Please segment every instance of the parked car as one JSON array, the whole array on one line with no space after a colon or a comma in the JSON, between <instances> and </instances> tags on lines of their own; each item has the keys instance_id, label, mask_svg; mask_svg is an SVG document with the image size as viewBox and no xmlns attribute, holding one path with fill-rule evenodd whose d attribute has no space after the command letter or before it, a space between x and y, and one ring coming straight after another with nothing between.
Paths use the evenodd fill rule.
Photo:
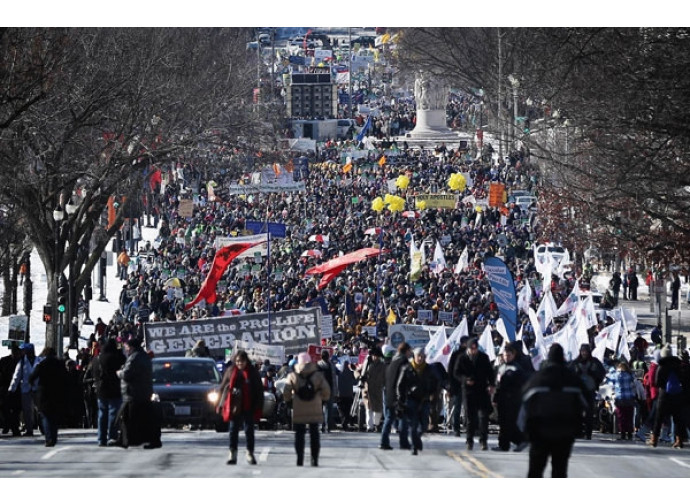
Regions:
<instances>
[{"instance_id":1,"label":"parked car","mask_svg":"<svg viewBox=\"0 0 690 504\"><path fill-rule=\"evenodd\" d=\"M162 426L177 427L188 425L200 428L215 428L218 432L223 430L222 420L216 409L220 396L219 388L221 377L214 360L210 358L174 357L158 357L152 359L154 400L160 402L162 417Z\"/></svg>"}]
</instances>

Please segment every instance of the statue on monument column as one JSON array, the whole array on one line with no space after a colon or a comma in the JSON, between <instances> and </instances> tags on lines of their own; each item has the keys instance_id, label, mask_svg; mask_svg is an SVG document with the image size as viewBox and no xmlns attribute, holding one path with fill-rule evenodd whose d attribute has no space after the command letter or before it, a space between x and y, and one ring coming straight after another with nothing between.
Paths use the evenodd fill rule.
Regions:
<instances>
[{"instance_id":1,"label":"statue on monument column","mask_svg":"<svg viewBox=\"0 0 690 504\"><path fill-rule=\"evenodd\" d=\"M432 80L430 75L425 72L419 72L415 80L415 86L414 91L417 110L445 110L449 87L441 82Z\"/></svg>"}]
</instances>

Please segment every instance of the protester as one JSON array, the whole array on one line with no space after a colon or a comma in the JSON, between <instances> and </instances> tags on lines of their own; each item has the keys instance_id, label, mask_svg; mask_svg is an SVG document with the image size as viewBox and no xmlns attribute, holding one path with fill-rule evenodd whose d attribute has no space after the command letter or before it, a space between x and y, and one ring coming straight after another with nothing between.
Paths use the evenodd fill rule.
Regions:
<instances>
[{"instance_id":1,"label":"protester","mask_svg":"<svg viewBox=\"0 0 690 504\"><path fill-rule=\"evenodd\" d=\"M672 354L671 348L667 345L661 349L658 370L657 368L655 384L658 390L657 409L654 421L654 426L651 436L651 443L652 447L657 447L663 421L667 417L672 417L675 433L674 448L682 448L687 440L686 423L684 418L686 393L690 386L687 374L681 371L681 360ZM681 381L685 377L685 382Z\"/></svg>"},{"instance_id":2,"label":"protester","mask_svg":"<svg viewBox=\"0 0 690 504\"><path fill-rule=\"evenodd\" d=\"M576 437L580 432L583 412L586 411L587 402L584 396L588 391L579 377L566 366L562 347L557 342L550 347L547 359L539 370L529 378L524 387L520 427L526 434L530 442L528 478L542 477L549 457L551 457L552 478L567 478L568 461Z\"/></svg>"},{"instance_id":3,"label":"protester","mask_svg":"<svg viewBox=\"0 0 690 504\"><path fill-rule=\"evenodd\" d=\"M580 354L570 364L571 369L580 377L587 391L586 399L587 399L588 410L584 418L583 430L583 434L586 439L591 439L593 427L593 411L596 392L606 376L606 371L602 363L597 358L592 356L591 348L589 344L584 343L580 347Z\"/></svg>"},{"instance_id":4,"label":"protester","mask_svg":"<svg viewBox=\"0 0 690 504\"><path fill-rule=\"evenodd\" d=\"M364 384L363 393L363 398L365 406L367 430L369 432L380 431L383 420L383 390L385 383L385 365L382 359L383 355L380 348L376 347L371 349L367 358L360 369L354 372L355 378L360 380Z\"/></svg>"},{"instance_id":5,"label":"protester","mask_svg":"<svg viewBox=\"0 0 690 504\"><path fill-rule=\"evenodd\" d=\"M409 425L407 420L401 413L403 406L398 401L397 385L403 368L407 363L412 353L412 349L408 343L403 342L398 345L397 352L386 369L384 393L384 423L382 428L381 437L379 448L383 450L391 450L393 449L390 443L390 436L394 423L397 423L396 428L399 439L399 445L400 449L408 450L412 448L408 439Z\"/></svg>"},{"instance_id":6,"label":"protester","mask_svg":"<svg viewBox=\"0 0 690 504\"><path fill-rule=\"evenodd\" d=\"M303 352L298 355L298 361L293 372L289 376L284 391L284 397L287 402L292 401L293 416L292 421L295 434L295 449L297 457L297 466L302 466L304 461L306 429L309 425L311 466L318 466L320 451L320 440L319 425L323 420L322 404L328 401L331 391L327 381L317 365L311 361L309 353Z\"/></svg>"},{"instance_id":7,"label":"protester","mask_svg":"<svg viewBox=\"0 0 690 504\"><path fill-rule=\"evenodd\" d=\"M97 436L100 447L117 445L119 437L119 431L117 421L118 412L122 404L122 393L117 373L125 363L126 359L122 351L118 349L115 339L109 338L102 343L99 355L94 358L87 369L87 374L94 380L98 406Z\"/></svg>"},{"instance_id":8,"label":"protester","mask_svg":"<svg viewBox=\"0 0 690 504\"><path fill-rule=\"evenodd\" d=\"M61 418L64 413L67 378L67 373L64 363L58 359L55 350L51 347L45 347L41 354L42 358L33 369L29 377L29 383L37 385L37 405L42 424L46 447L54 447L58 440L58 430Z\"/></svg>"},{"instance_id":9,"label":"protester","mask_svg":"<svg viewBox=\"0 0 690 504\"><path fill-rule=\"evenodd\" d=\"M16 367L22 356L19 347L16 343L12 343L10 347L10 354L0 358L0 413L2 434L8 434L11 430L12 436L20 436L21 391L17 390L13 392L9 389Z\"/></svg>"},{"instance_id":10,"label":"protester","mask_svg":"<svg viewBox=\"0 0 690 504\"><path fill-rule=\"evenodd\" d=\"M124 448L144 444L144 449L156 449L162 446L160 435L160 420L152 402L153 388L151 359L142 347L142 340L136 337L130 337L124 344L126 359L124 366L116 372L121 384L122 405L118 414L120 425L120 439L118 445Z\"/></svg>"},{"instance_id":11,"label":"protester","mask_svg":"<svg viewBox=\"0 0 690 504\"><path fill-rule=\"evenodd\" d=\"M34 345L31 343L21 343L20 348L22 355L20 360L16 365L8 391L12 393L19 391L21 395L21 401L22 417L24 428L22 435L30 437L34 435L34 406L33 395L37 389L37 384L31 384L29 378L35 366L41 361L35 354Z\"/></svg>"},{"instance_id":12,"label":"protester","mask_svg":"<svg viewBox=\"0 0 690 504\"><path fill-rule=\"evenodd\" d=\"M231 411L229 425L229 453L227 464L234 466L237 462L239 431L242 427L245 433L246 451L245 458L250 465L256 465L256 459L254 455L255 447L255 423L260 420L263 407L263 384L258 371L250 362L246 351L240 349L234 357L234 366L228 368L224 374L220 387L221 391L227 389L229 396L229 407Z\"/></svg>"},{"instance_id":13,"label":"protester","mask_svg":"<svg viewBox=\"0 0 690 504\"><path fill-rule=\"evenodd\" d=\"M479 349L477 338L473 338L468 341L467 351L459 357L455 370L456 377L463 385L463 394L465 402L467 421L466 446L468 450L472 450L474 446L474 437L477 432L482 450L488 450L488 434L489 416L491 412L491 397L494 393L495 383L494 371L487 355Z\"/></svg>"},{"instance_id":14,"label":"protester","mask_svg":"<svg viewBox=\"0 0 690 504\"><path fill-rule=\"evenodd\" d=\"M526 446L523 434L517 427L517 421L521 403L521 395L522 389L529 376L518 362L518 353L521 345L513 343L507 343L504 348L504 362L497 368L497 385L493 398L493 402L496 406L499 427L498 446L491 448L495 451L508 451L512 443L516 445L514 451L522 451Z\"/></svg>"}]
</instances>

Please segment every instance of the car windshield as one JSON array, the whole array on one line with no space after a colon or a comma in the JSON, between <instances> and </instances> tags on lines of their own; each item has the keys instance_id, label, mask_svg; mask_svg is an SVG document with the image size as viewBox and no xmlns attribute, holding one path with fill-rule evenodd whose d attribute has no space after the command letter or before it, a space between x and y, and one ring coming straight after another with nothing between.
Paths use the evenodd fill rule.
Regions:
<instances>
[{"instance_id":1,"label":"car windshield","mask_svg":"<svg viewBox=\"0 0 690 504\"><path fill-rule=\"evenodd\" d=\"M201 361L191 358L189 360L181 361L153 361L153 384L176 384L209 383L219 383L221 378L213 362L207 361Z\"/></svg>"}]
</instances>

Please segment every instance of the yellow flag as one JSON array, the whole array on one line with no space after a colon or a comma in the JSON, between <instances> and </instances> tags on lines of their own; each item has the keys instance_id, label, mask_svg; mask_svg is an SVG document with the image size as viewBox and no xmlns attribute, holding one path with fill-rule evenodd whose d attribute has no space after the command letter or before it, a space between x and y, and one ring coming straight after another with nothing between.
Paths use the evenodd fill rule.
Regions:
<instances>
[{"instance_id":1,"label":"yellow flag","mask_svg":"<svg viewBox=\"0 0 690 504\"><path fill-rule=\"evenodd\" d=\"M347 163L347 164L343 166L343 173L347 173L352 169L352 165L351 163Z\"/></svg>"},{"instance_id":2,"label":"yellow flag","mask_svg":"<svg viewBox=\"0 0 690 504\"><path fill-rule=\"evenodd\" d=\"M389 313L386 319L388 325L393 325L397 322L397 318L395 313L393 312L392 308L389 308Z\"/></svg>"},{"instance_id":3,"label":"yellow flag","mask_svg":"<svg viewBox=\"0 0 690 504\"><path fill-rule=\"evenodd\" d=\"M379 166L382 167L386 163L386 159L385 156L386 155L382 156L378 162Z\"/></svg>"}]
</instances>

